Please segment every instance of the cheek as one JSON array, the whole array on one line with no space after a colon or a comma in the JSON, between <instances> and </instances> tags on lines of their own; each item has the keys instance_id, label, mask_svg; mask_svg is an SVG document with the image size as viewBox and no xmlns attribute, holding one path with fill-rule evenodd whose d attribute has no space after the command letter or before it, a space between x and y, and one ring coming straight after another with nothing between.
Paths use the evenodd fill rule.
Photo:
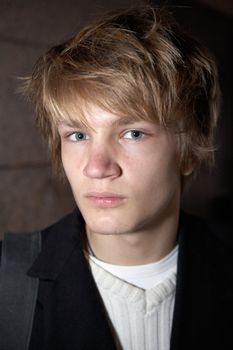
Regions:
<instances>
[{"instance_id":1,"label":"cheek","mask_svg":"<svg viewBox=\"0 0 233 350\"><path fill-rule=\"evenodd\" d=\"M152 157L148 157L145 155L139 159L128 159L127 166L125 173L126 178L129 185L139 196L144 193L151 196L158 195L159 193L163 193L167 191L172 191L178 188L180 184L180 174L177 161L175 156L172 156L166 159L166 156L162 157L157 154Z\"/></svg>"},{"instance_id":2,"label":"cheek","mask_svg":"<svg viewBox=\"0 0 233 350\"><path fill-rule=\"evenodd\" d=\"M79 163L78 162L77 157L74 157L72 153L66 147L62 147L61 150L61 158L64 170L67 177L71 185L72 185L72 183L75 179L75 173L77 176L77 168L79 168L75 165Z\"/></svg>"},{"instance_id":3,"label":"cheek","mask_svg":"<svg viewBox=\"0 0 233 350\"><path fill-rule=\"evenodd\" d=\"M64 170L68 178L69 168L70 163L68 155L65 149L63 148L65 147L61 147L61 159L63 167Z\"/></svg>"}]
</instances>

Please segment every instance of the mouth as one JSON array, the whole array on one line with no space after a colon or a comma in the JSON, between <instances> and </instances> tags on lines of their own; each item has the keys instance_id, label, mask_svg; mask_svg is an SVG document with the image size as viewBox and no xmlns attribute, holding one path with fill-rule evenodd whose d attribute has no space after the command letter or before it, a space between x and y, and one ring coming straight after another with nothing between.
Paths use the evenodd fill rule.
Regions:
<instances>
[{"instance_id":1,"label":"mouth","mask_svg":"<svg viewBox=\"0 0 233 350\"><path fill-rule=\"evenodd\" d=\"M115 193L107 192L89 192L91 193L87 193L85 196L89 202L93 205L97 207L112 208L117 207L124 203L126 199L127 198L123 196Z\"/></svg>"}]
</instances>

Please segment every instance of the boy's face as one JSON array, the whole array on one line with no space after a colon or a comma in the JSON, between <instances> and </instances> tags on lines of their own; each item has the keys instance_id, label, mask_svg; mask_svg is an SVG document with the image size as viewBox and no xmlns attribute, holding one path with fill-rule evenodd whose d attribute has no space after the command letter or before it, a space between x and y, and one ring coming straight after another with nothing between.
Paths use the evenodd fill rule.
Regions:
<instances>
[{"instance_id":1,"label":"boy's face","mask_svg":"<svg viewBox=\"0 0 233 350\"><path fill-rule=\"evenodd\" d=\"M109 112L102 110L94 105L90 105L85 111L87 120L91 128L87 128L77 121L77 125L70 125L64 122L59 124L59 133L61 137L61 152L64 169L70 184L77 204L83 216L89 230L102 234L112 234L135 233L144 230L153 230L177 211L180 201L180 174L175 137L169 134L157 124L146 121L138 121L132 118L123 118Z\"/></svg>"}]
</instances>

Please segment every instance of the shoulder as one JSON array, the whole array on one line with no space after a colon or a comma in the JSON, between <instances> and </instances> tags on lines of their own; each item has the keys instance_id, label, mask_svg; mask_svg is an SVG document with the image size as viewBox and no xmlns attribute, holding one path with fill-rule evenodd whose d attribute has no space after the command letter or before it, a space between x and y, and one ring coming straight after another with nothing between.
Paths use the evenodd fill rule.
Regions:
<instances>
[{"instance_id":1,"label":"shoulder","mask_svg":"<svg viewBox=\"0 0 233 350\"><path fill-rule=\"evenodd\" d=\"M49 240L53 239L60 240L73 236L76 236L82 221L82 218L80 213L77 207L74 211L66 215L56 222L49 226L41 230L42 238L42 242L45 243Z\"/></svg>"},{"instance_id":2,"label":"shoulder","mask_svg":"<svg viewBox=\"0 0 233 350\"><path fill-rule=\"evenodd\" d=\"M219 261L219 264L228 262L228 263L232 262L233 252L233 248L231 234L231 229L230 225L225 223L217 222L213 219L212 220L208 220L198 217L182 212L181 214L180 225L179 242L182 247L187 252L191 254L195 254L201 257L209 257L210 261Z\"/></svg>"},{"instance_id":3,"label":"shoulder","mask_svg":"<svg viewBox=\"0 0 233 350\"><path fill-rule=\"evenodd\" d=\"M182 211L181 214L181 222L184 227L197 235L197 236L202 235L211 237L214 239L219 240L219 242L226 243L230 243L231 241L231 237L230 233L232 228L230 224L231 223L228 223L217 221L213 218L211 219L207 219L190 214Z\"/></svg>"},{"instance_id":4,"label":"shoulder","mask_svg":"<svg viewBox=\"0 0 233 350\"><path fill-rule=\"evenodd\" d=\"M57 248L58 246L61 247L66 244L67 241L70 241L79 237L78 233L80 224L82 220L80 212L76 209L71 213L70 213L51 225L41 230L42 244L42 251L48 246L52 246ZM0 243L0 263L1 261L1 255L3 243L3 239ZM22 233L17 233L18 236ZM26 234L32 233L31 231Z\"/></svg>"},{"instance_id":5,"label":"shoulder","mask_svg":"<svg viewBox=\"0 0 233 350\"><path fill-rule=\"evenodd\" d=\"M42 239L42 248L40 253L29 270L28 274L33 277L37 277L47 279L55 279L60 273L67 262L72 256L76 255L80 258L82 255L82 247L80 237L80 231L82 223L82 219L81 215L77 209L70 214L64 217L60 220L54 224L48 227L41 231Z\"/></svg>"}]
</instances>

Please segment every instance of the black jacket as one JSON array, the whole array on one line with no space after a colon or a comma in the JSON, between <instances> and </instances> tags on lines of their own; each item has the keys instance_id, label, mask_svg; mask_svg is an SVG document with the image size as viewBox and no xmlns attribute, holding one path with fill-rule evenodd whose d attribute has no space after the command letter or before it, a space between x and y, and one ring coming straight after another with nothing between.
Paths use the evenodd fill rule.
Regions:
<instances>
[{"instance_id":1,"label":"black jacket","mask_svg":"<svg viewBox=\"0 0 233 350\"><path fill-rule=\"evenodd\" d=\"M42 232L42 251L28 272L29 275L40 279L38 296L30 346L30 350L111 350L116 349L111 329L107 320L102 301L94 281L88 264L83 254L79 235L81 218L78 212L73 213ZM182 214L180 221L178 236L179 247L177 281L170 350L198 350L202 349L221 350L233 349L233 322L232 253L231 248L224 241L224 236L214 234L201 220Z\"/></svg>"}]
</instances>

